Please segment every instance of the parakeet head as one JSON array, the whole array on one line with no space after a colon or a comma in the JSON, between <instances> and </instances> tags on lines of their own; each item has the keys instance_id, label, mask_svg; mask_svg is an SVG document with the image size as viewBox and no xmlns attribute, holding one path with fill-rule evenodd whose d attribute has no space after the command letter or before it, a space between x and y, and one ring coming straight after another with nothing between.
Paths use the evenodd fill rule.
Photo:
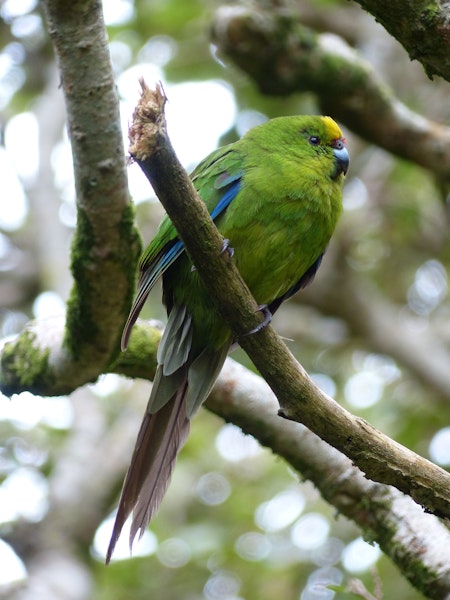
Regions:
<instances>
[{"instance_id":1,"label":"parakeet head","mask_svg":"<svg viewBox=\"0 0 450 600\"><path fill-rule=\"evenodd\" d=\"M332 148L336 163L336 171L335 178L339 176L341 173L346 174L349 166L349 155L345 145L346 140L343 136L342 132L336 122L330 116L326 116L322 117L319 117L323 125L323 133L321 139L319 135L319 140L314 140L316 146L317 145L324 144ZM309 142L312 143L311 137L309 137Z\"/></svg>"},{"instance_id":2,"label":"parakeet head","mask_svg":"<svg viewBox=\"0 0 450 600\"><path fill-rule=\"evenodd\" d=\"M346 174L349 164L349 155L345 145L345 139L341 130L335 121L330 116L320 116L309 115L305 116L292 116L275 118L249 131L246 135L267 151L279 153L281 148L292 157L296 156L300 159L317 157L322 164L324 159L330 163L329 176L333 179L337 179L342 175ZM323 174L323 163L320 168Z\"/></svg>"}]
</instances>

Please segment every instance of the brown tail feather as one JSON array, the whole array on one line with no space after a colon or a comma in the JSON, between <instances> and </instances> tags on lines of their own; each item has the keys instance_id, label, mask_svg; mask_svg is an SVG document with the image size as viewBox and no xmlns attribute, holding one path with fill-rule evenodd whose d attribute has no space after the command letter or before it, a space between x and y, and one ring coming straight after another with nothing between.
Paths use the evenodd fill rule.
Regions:
<instances>
[{"instance_id":1,"label":"brown tail feather","mask_svg":"<svg viewBox=\"0 0 450 600\"><path fill-rule=\"evenodd\" d=\"M123 526L129 515L133 512L133 517L130 535L130 548L139 530L142 535L150 520L157 510L167 489L174 466L177 454L185 442L189 432L189 420L186 415L185 399L187 388L186 382L167 403L154 414L146 413L139 432L132 458L125 480L111 539L106 556L106 565L110 562L111 557Z\"/></svg>"}]
</instances>

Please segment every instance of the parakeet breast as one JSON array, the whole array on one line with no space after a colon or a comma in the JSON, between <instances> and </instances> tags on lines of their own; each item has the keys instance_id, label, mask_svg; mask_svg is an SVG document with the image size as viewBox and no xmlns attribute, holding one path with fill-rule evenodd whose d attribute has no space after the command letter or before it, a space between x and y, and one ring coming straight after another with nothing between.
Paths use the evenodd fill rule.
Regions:
<instances>
[{"instance_id":1,"label":"parakeet breast","mask_svg":"<svg viewBox=\"0 0 450 600\"><path fill-rule=\"evenodd\" d=\"M268 304L288 291L326 249L342 210L340 184L327 181L325 185L312 169L302 173L300 165L287 162L282 169L273 169L273 174L265 172L264 178L256 171L243 178L240 202L231 205L221 220L219 227L223 235L230 240L238 268L258 303ZM240 209L245 204L245 210Z\"/></svg>"}]
</instances>

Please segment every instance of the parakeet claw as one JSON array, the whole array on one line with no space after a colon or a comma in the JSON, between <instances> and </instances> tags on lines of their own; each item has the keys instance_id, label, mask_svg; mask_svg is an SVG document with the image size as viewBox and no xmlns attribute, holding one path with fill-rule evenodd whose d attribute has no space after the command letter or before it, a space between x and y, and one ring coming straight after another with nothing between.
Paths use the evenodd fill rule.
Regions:
<instances>
[{"instance_id":1,"label":"parakeet claw","mask_svg":"<svg viewBox=\"0 0 450 600\"><path fill-rule=\"evenodd\" d=\"M234 249L230 244L230 240L226 238L224 238L221 251L221 254L225 252L226 252L229 258L232 258L234 255ZM191 265L191 272L197 271L195 265Z\"/></svg>"},{"instance_id":2,"label":"parakeet claw","mask_svg":"<svg viewBox=\"0 0 450 600\"><path fill-rule=\"evenodd\" d=\"M234 249L230 244L230 240L226 238L223 241L221 252L222 253L226 252L227 253L229 258L232 258L234 255Z\"/></svg>"},{"instance_id":3,"label":"parakeet claw","mask_svg":"<svg viewBox=\"0 0 450 600\"><path fill-rule=\"evenodd\" d=\"M267 304L259 306L258 311L263 313L264 317L264 320L254 328L248 332L243 335L246 336L254 334L260 331L265 327L270 324L270 323L272 319L272 314Z\"/></svg>"}]
</instances>

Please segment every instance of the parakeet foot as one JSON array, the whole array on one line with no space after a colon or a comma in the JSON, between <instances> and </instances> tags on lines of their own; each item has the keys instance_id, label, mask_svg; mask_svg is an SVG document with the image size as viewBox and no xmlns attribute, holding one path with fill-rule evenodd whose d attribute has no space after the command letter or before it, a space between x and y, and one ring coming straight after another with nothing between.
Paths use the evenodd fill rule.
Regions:
<instances>
[{"instance_id":1,"label":"parakeet foot","mask_svg":"<svg viewBox=\"0 0 450 600\"><path fill-rule=\"evenodd\" d=\"M230 244L230 240L226 238L224 238L221 251L221 254L225 252L226 252L229 258L232 258L234 255L234 249ZM193 264L191 267L191 272L195 272L196 268Z\"/></svg>"},{"instance_id":2,"label":"parakeet foot","mask_svg":"<svg viewBox=\"0 0 450 600\"><path fill-rule=\"evenodd\" d=\"M224 238L222 246L221 253L227 252L229 258L232 258L234 255L234 249L230 244L230 240L226 238Z\"/></svg>"},{"instance_id":3,"label":"parakeet foot","mask_svg":"<svg viewBox=\"0 0 450 600\"><path fill-rule=\"evenodd\" d=\"M248 332L244 334L246 336L254 334L260 331L265 327L270 324L270 323L272 319L272 314L267 304L264 305L260 305L258 309L259 312L262 312L264 316L264 320L254 328Z\"/></svg>"},{"instance_id":4,"label":"parakeet foot","mask_svg":"<svg viewBox=\"0 0 450 600\"><path fill-rule=\"evenodd\" d=\"M234 249L230 244L230 240L226 238L225 238L222 245L221 254L225 252L226 252L229 258L232 258L234 255ZM197 271L195 265L191 265L191 272Z\"/></svg>"}]
</instances>

